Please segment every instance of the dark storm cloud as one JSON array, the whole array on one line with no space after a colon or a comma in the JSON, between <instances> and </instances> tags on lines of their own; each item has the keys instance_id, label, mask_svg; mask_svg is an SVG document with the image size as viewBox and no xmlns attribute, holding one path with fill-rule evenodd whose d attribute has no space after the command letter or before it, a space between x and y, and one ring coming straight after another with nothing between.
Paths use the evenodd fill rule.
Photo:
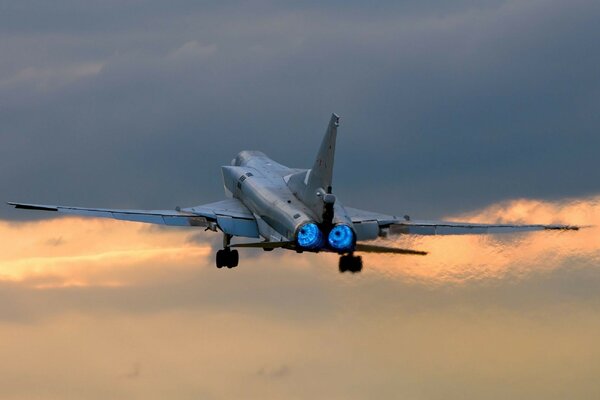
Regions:
<instances>
[{"instance_id":1,"label":"dark storm cloud","mask_svg":"<svg viewBox=\"0 0 600 400\"><path fill-rule=\"evenodd\" d=\"M597 133L600 87L597 72L600 56L593 39L599 35L600 6L594 1L478 2L379 4L374 7L339 2L293 6L280 2L224 3L95 2L84 6L77 2L33 2L3 3L0 18L2 33L0 67L0 182L4 199L114 207L167 208L216 200L222 197L219 168L243 148L258 148L290 166L309 166L330 112L335 111L343 116L336 170L336 191L347 204L389 211L434 216L510 197L531 196L552 198L597 193L600 174L595 153L600 144ZM3 218L29 218L35 215L2 209Z\"/></svg>"}]
</instances>

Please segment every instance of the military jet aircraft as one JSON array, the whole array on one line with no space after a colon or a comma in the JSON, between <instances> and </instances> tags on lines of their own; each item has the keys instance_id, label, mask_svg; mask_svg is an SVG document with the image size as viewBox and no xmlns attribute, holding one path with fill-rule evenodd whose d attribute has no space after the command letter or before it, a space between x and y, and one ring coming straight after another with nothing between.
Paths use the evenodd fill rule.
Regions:
<instances>
[{"instance_id":1,"label":"military jet aircraft","mask_svg":"<svg viewBox=\"0 0 600 400\"><path fill-rule=\"evenodd\" d=\"M173 210L140 210L93 208L32 204L9 202L9 204L21 209L52 211L68 214L177 226L203 227L211 231L223 233L223 249L216 252L216 266L232 268L238 266L239 258L237 248L261 248L266 251L282 248L298 252L331 252L339 254L339 272L358 272L362 270L362 258L354 254L363 252L422 255L428 254L422 251L383 246L372 242L376 239L396 235L444 235L516 232L546 230L578 230L578 226L558 225L529 225L495 224L411 220L408 216L398 217L343 206L332 192L332 181L335 149L339 117L333 113L311 170L289 168L274 161L259 151L241 151L228 166L221 167L226 200L187 208L177 208ZM232 237L241 237L263 239L247 243L231 244Z\"/></svg>"}]
</instances>

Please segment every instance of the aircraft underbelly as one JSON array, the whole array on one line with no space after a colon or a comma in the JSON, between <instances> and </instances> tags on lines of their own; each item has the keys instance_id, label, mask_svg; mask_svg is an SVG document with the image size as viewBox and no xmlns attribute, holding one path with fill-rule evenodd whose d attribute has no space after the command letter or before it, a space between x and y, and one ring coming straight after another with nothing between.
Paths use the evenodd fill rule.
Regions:
<instances>
[{"instance_id":1,"label":"aircraft underbelly","mask_svg":"<svg viewBox=\"0 0 600 400\"><path fill-rule=\"evenodd\" d=\"M247 237L258 237L260 233L257 222L255 220L249 219L234 218L230 216L224 215L217 215L217 222L222 231L230 235L236 236Z\"/></svg>"}]
</instances>

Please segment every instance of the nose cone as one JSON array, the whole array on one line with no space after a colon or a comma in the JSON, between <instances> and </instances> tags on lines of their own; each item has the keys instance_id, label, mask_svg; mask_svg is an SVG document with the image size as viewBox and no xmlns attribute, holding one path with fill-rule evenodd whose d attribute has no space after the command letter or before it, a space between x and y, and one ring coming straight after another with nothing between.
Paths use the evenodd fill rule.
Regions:
<instances>
[{"instance_id":1,"label":"nose cone","mask_svg":"<svg viewBox=\"0 0 600 400\"><path fill-rule=\"evenodd\" d=\"M318 227L315 223L306 223L300 227L297 233L296 239L299 246L303 248L310 249L318 249L322 247L323 243L323 237L322 233Z\"/></svg>"},{"instance_id":2,"label":"nose cone","mask_svg":"<svg viewBox=\"0 0 600 400\"><path fill-rule=\"evenodd\" d=\"M353 250L355 242L355 236L353 230L349 226L344 224L340 224L335 226L330 232L328 236L328 242L331 248L339 252L349 252Z\"/></svg>"}]
</instances>

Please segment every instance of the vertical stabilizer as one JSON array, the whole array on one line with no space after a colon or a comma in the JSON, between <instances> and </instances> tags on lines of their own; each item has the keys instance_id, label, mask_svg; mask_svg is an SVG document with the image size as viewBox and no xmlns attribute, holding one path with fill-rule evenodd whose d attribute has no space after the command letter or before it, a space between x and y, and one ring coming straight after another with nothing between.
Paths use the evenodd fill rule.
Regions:
<instances>
[{"instance_id":1,"label":"vertical stabilizer","mask_svg":"<svg viewBox=\"0 0 600 400\"><path fill-rule=\"evenodd\" d=\"M339 116L334 113L331 116L327 129L308 179L307 186L311 188L323 188L324 190L329 192L332 185L332 180L337 130L339 123Z\"/></svg>"},{"instance_id":2,"label":"vertical stabilizer","mask_svg":"<svg viewBox=\"0 0 600 400\"><path fill-rule=\"evenodd\" d=\"M333 206L336 198L331 194L332 188L332 180L337 130L339 123L339 116L334 113L331 117L324 137L318 152L312 169L295 173L287 177L286 181L288 186L296 196L307 206L313 211L319 222L329 221L329 224L333 217Z\"/></svg>"}]
</instances>

